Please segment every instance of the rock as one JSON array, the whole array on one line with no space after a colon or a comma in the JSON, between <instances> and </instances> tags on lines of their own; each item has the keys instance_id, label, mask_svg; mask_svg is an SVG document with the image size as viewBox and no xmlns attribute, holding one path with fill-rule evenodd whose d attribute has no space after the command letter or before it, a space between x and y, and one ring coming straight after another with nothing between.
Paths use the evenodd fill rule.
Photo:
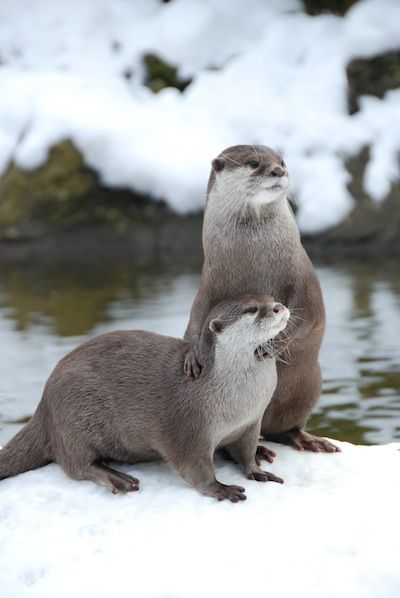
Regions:
<instances>
[{"instance_id":1,"label":"rock","mask_svg":"<svg viewBox=\"0 0 400 598\"><path fill-rule=\"evenodd\" d=\"M351 115L359 110L359 97L363 95L372 95L382 99L386 91L400 87L400 51L394 51L367 59L357 59L350 62L346 69L348 82L348 110Z\"/></svg>"},{"instance_id":2,"label":"rock","mask_svg":"<svg viewBox=\"0 0 400 598\"><path fill-rule=\"evenodd\" d=\"M36 240L46 247L46 251L58 251L62 246L70 251L82 252L88 247L102 245L106 247L123 245L138 253L151 253L160 256L190 253L201 255L201 235L202 213L180 216L172 212L165 203L126 189L111 189L102 185L97 174L86 166L80 153L70 141L64 141L51 149L47 163L36 170L26 172L12 163L0 180L0 242L3 242L2 253L18 251L17 244L23 252L24 241ZM365 148L359 155L348 160L347 167L353 178L349 189L355 201L354 208L342 222L327 232L304 238L308 247L365 248L373 242L382 246L400 246L400 236L399 185L393 186L389 195L383 202L377 203L366 194L363 187L364 170L369 158L369 149Z\"/></svg>"},{"instance_id":3,"label":"rock","mask_svg":"<svg viewBox=\"0 0 400 598\"><path fill-rule=\"evenodd\" d=\"M323 13L329 12L343 16L348 9L354 4L355 4L357 0L303 0L304 7L306 12L310 15L314 16Z\"/></svg>"},{"instance_id":4,"label":"rock","mask_svg":"<svg viewBox=\"0 0 400 598\"><path fill-rule=\"evenodd\" d=\"M67 140L51 148L46 164L35 170L24 170L12 163L0 179L0 240L2 257L19 255L23 256L27 253L71 253L82 254L95 248L106 251L110 248L122 252L128 249L142 255L153 254L159 261L178 254L185 260L192 252L201 255L201 231L202 215L197 213L186 216L180 216L171 211L164 202L123 188L106 188L100 181L98 174L86 166L82 156L71 141Z\"/></svg>"},{"instance_id":5,"label":"rock","mask_svg":"<svg viewBox=\"0 0 400 598\"><path fill-rule=\"evenodd\" d=\"M143 61L145 69L145 77L144 84L148 87L155 93L157 93L161 90L168 87L173 87L182 92L191 83L192 79L188 78L184 79L179 76L177 67L170 65L154 54L144 54Z\"/></svg>"},{"instance_id":6,"label":"rock","mask_svg":"<svg viewBox=\"0 0 400 598\"><path fill-rule=\"evenodd\" d=\"M50 150L47 163L35 170L23 170L12 162L0 180L0 237L8 239L41 235L49 227L53 228L69 226L80 221L82 217L82 210L78 203L92 192L96 185L96 177L85 167L82 157L70 141L64 141Z\"/></svg>"},{"instance_id":7,"label":"rock","mask_svg":"<svg viewBox=\"0 0 400 598\"><path fill-rule=\"evenodd\" d=\"M363 178L366 165L369 159L369 148L365 147L358 155L348 160L346 165L348 170L352 175L352 180L349 186L349 190L355 201L354 207L345 219L339 224L328 231L317 236L312 239L325 246L339 245L347 247L367 248L372 249L372 243L374 249L391 247L398 250L400 239L400 212L399 208L400 194L400 185L393 185L387 198L379 203L370 198L363 187Z\"/></svg>"}]
</instances>

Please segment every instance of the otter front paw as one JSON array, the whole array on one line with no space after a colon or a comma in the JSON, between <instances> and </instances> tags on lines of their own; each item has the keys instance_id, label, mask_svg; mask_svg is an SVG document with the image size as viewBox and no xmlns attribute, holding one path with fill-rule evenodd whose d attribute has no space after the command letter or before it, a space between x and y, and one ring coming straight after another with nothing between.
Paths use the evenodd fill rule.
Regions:
<instances>
[{"instance_id":1,"label":"otter front paw","mask_svg":"<svg viewBox=\"0 0 400 598\"><path fill-rule=\"evenodd\" d=\"M188 378L196 379L201 375L202 367L197 358L196 350L190 349L186 355L184 363L184 372Z\"/></svg>"},{"instance_id":2,"label":"otter front paw","mask_svg":"<svg viewBox=\"0 0 400 598\"><path fill-rule=\"evenodd\" d=\"M237 502L246 500L245 488L239 486L231 485L225 485L219 482L216 482L211 490L209 494L214 497L219 501L226 499L228 499L232 502L236 503Z\"/></svg>"},{"instance_id":3,"label":"otter front paw","mask_svg":"<svg viewBox=\"0 0 400 598\"><path fill-rule=\"evenodd\" d=\"M271 481L282 484L285 483L283 479L269 472L265 472L265 471L260 470L258 471L253 471L247 474L247 478L250 479L263 482Z\"/></svg>"},{"instance_id":4,"label":"otter front paw","mask_svg":"<svg viewBox=\"0 0 400 598\"><path fill-rule=\"evenodd\" d=\"M267 460L271 464L276 456L276 453L262 445L258 445L257 447L255 460L256 460L257 465L260 465L262 459Z\"/></svg>"}]
</instances>

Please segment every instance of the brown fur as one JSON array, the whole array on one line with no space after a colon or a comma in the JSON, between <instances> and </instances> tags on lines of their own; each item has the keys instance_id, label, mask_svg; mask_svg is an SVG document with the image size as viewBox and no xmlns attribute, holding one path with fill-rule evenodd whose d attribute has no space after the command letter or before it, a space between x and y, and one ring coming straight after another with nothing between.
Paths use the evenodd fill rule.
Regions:
<instances>
[{"instance_id":1,"label":"brown fur","mask_svg":"<svg viewBox=\"0 0 400 598\"><path fill-rule=\"evenodd\" d=\"M184 338L191 341L191 348L185 360L185 370L188 376L198 377L203 365L196 349L198 335L207 312L220 301L235 297L243 293L270 293L293 312L295 325L291 330L290 338L282 338L276 344L288 363L278 362L278 386L262 420L262 433L266 438L289 444L299 449L335 451L336 447L327 441L308 434L303 429L312 409L318 400L321 392L321 378L318 356L325 326L325 311L320 286L313 266L301 243L300 235L286 196L288 177L286 166L278 153L264 146L251 146L241 145L227 148L213 162L208 188L203 230L204 263L199 289L192 307L189 324ZM254 199L261 188L266 198L271 191L264 186L284 181L281 193L278 187L272 200L264 203Z\"/></svg>"},{"instance_id":2,"label":"brown fur","mask_svg":"<svg viewBox=\"0 0 400 598\"><path fill-rule=\"evenodd\" d=\"M82 344L59 362L47 381L41 402L31 420L0 452L0 480L56 461L71 478L91 480L107 487L113 492L138 490L139 481L131 476L117 471L106 465L109 460L132 463L139 461L163 458L190 484L205 494L235 502L245 499L243 487L222 485L215 477L212 460L215 448L224 446L240 466L247 477L253 479L283 481L257 467L255 455L262 415L276 385L275 359L257 359L256 354L259 343L269 338L278 323L281 330L285 323L279 309L286 311L267 296L246 296L239 300L229 301L214 307L205 319L198 343L199 354L205 366L204 377L190 382L183 373L183 362L189 346L186 341L142 331L114 332L100 336ZM249 305L256 308L256 314L245 313ZM235 343L228 342L234 332Z\"/></svg>"}]
</instances>

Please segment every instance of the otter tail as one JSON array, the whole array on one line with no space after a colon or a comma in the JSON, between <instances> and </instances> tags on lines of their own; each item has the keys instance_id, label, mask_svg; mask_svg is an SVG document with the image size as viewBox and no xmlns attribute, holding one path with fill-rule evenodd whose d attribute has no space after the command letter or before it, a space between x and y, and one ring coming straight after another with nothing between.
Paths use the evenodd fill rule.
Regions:
<instances>
[{"instance_id":1,"label":"otter tail","mask_svg":"<svg viewBox=\"0 0 400 598\"><path fill-rule=\"evenodd\" d=\"M48 439L37 413L32 418L0 451L0 480L40 467L52 461L49 454L49 444Z\"/></svg>"}]
</instances>

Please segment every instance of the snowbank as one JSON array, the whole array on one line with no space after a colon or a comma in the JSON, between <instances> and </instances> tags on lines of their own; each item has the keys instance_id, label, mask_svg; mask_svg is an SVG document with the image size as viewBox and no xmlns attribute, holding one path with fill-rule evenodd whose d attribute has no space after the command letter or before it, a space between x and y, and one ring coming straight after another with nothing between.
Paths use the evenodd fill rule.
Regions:
<instances>
[{"instance_id":1,"label":"snowbank","mask_svg":"<svg viewBox=\"0 0 400 598\"><path fill-rule=\"evenodd\" d=\"M0 173L12 157L21 167L31 169L45 162L49 147L68 136L83 153L86 163L98 171L104 183L111 186L124 186L166 200L175 211L185 212L202 207L210 160L227 145L239 143L262 143L281 149L292 173L293 185L300 199L299 226L305 232L317 232L338 222L351 209L352 201L346 187L349 177L344 167L345 156L356 154L365 143L372 146L371 160L366 173L365 187L375 200L382 200L400 173L396 156L400 148L400 91L388 92L383 100L365 98L357 115L347 116L345 65L354 57L367 57L399 47L400 5L397 0L363 0L350 9L344 19L330 15L311 17L302 12L300 0L283 0L275 2L237 0L222 3L216 0L176 0L165 5L158 0L93 0L61 2L38 0L33 8L29 0L0 4L0 139ZM182 75L194 78L183 94L172 88L155 95L144 86L143 54L150 51L177 65Z\"/></svg>"},{"instance_id":2,"label":"snowbank","mask_svg":"<svg viewBox=\"0 0 400 598\"><path fill-rule=\"evenodd\" d=\"M285 485L244 481L248 498L245 503L233 504L201 496L164 465L156 463L123 468L141 479L141 490L137 493L115 496L93 483L71 481L56 464L0 482L0 585L2 598L45 598L79 596L98 598L117 596L192 598L227 596L235 597L273 595L285 597L295 595L312 597L395 598L400 594L400 525L398 514L400 499L400 445L364 447L341 443L343 453L335 455L299 453L289 448L271 444L279 455L269 469L285 478ZM243 477L233 464L219 461L215 466L221 481L243 484Z\"/></svg>"}]
</instances>

